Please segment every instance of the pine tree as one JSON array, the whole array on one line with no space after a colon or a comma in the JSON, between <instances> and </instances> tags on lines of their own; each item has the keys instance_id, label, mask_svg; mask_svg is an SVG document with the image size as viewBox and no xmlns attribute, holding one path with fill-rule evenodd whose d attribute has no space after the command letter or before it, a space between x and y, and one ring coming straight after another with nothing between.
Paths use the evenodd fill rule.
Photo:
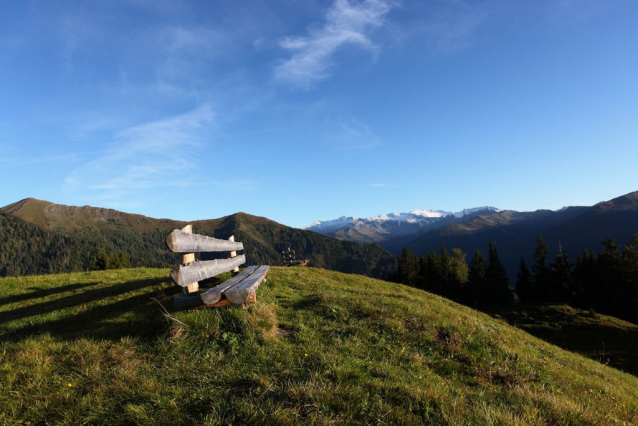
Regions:
<instances>
[{"instance_id":1,"label":"pine tree","mask_svg":"<svg viewBox=\"0 0 638 426\"><path fill-rule=\"evenodd\" d=\"M625 296L623 299L623 312L626 318L633 322L638 322L638 234L635 234L630 241L625 247L621 257L622 267L621 273L624 284L624 290Z\"/></svg>"},{"instance_id":2,"label":"pine tree","mask_svg":"<svg viewBox=\"0 0 638 426\"><path fill-rule=\"evenodd\" d=\"M466 254L459 248L454 248L452 251L452 256L450 261L451 265L451 270L453 278L455 281L461 284L466 284L468 280L469 270L466 259Z\"/></svg>"},{"instance_id":3,"label":"pine tree","mask_svg":"<svg viewBox=\"0 0 638 426\"><path fill-rule=\"evenodd\" d=\"M129 254L124 251L120 251L118 256L119 266L121 268L131 268L131 264Z\"/></svg>"},{"instance_id":4,"label":"pine tree","mask_svg":"<svg viewBox=\"0 0 638 426\"><path fill-rule=\"evenodd\" d=\"M440 285L443 286L449 279L452 273L451 259L447 250L445 243L442 243L440 251L439 262Z\"/></svg>"},{"instance_id":5,"label":"pine tree","mask_svg":"<svg viewBox=\"0 0 638 426\"><path fill-rule=\"evenodd\" d=\"M534 285L533 286L534 291L530 296L530 300L544 300L547 296L547 292L549 284L549 269L547 263L548 246L543 240L542 235L539 233L537 240L537 246L534 253L532 268Z\"/></svg>"},{"instance_id":6,"label":"pine tree","mask_svg":"<svg viewBox=\"0 0 638 426\"><path fill-rule=\"evenodd\" d=\"M550 283L547 296L549 301L556 302L568 302L573 300L572 265L568 255L560 247L559 249L559 253L556 259L550 266L551 274Z\"/></svg>"},{"instance_id":7,"label":"pine tree","mask_svg":"<svg viewBox=\"0 0 638 426\"><path fill-rule=\"evenodd\" d=\"M97 253L97 255L93 269L100 270L105 270L109 268L109 259L104 248L100 248Z\"/></svg>"},{"instance_id":8,"label":"pine tree","mask_svg":"<svg viewBox=\"0 0 638 426\"><path fill-rule=\"evenodd\" d=\"M526 264L523 256L521 256L518 273L517 272L516 291L521 301L527 301L531 300L531 295L534 294L534 290L533 285L534 285L530 271Z\"/></svg>"},{"instance_id":9,"label":"pine tree","mask_svg":"<svg viewBox=\"0 0 638 426\"><path fill-rule=\"evenodd\" d=\"M618 310L618 301L624 297L622 286L621 268L621 256L619 246L611 236L601 241L602 249L598 256L596 261L597 269L597 284L596 298L601 309L610 312Z\"/></svg>"},{"instance_id":10,"label":"pine tree","mask_svg":"<svg viewBox=\"0 0 638 426\"><path fill-rule=\"evenodd\" d=\"M476 250L469 265L468 272L468 282L466 294L467 296L468 304L475 306L479 304L479 301L483 299L483 293L485 289L487 269L485 259L478 249Z\"/></svg>"},{"instance_id":11,"label":"pine tree","mask_svg":"<svg viewBox=\"0 0 638 426\"><path fill-rule=\"evenodd\" d=\"M576 297L575 303L579 306L585 309L597 308L596 296L597 286L597 263L594 253L586 249L576 262L573 275L574 277L577 299Z\"/></svg>"},{"instance_id":12,"label":"pine tree","mask_svg":"<svg viewBox=\"0 0 638 426\"><path fill-rule=\"evenodd\" d=\"M489 251L487 272L486 276L487 288L487 298L484 302L488 304L501 304L509 302L511 299L511 291L509 287L509 281L506 274L505 269L499 258L496 244L491 241L489 243Z\"/></svg>"},{"instance_id":13,"label":"pine tree","mask_svg":"<svg viewBox=\"0 0 638 426\"><path fill-rule=\"evenodd\" d=\"M437 252L433 251L425 255L425 260L423 263L425 267L422 273L424 280L424 289L433 293L440 294L442 285L443 275L443 268L441 264L441 260Z\"/></svg>"},{"instance_id":14,"label":"pine tree","mask_svg":"<svg viewBox=\"0 0 638 426\"><path fill-rule=\"evenodd\" d=\"M398 261L397 272L397 281L404 284L413 285L417 276L419 272L419 263L417 258L415 254L410 251L408 247L404 247Z\"/></svg>"},{"instance_id":15,"label":"pine tree","mask_svg":"<svg viewBox=\"0 0 638 426\"><path fill-rule=\"evenodd\" d=\"M468 266L466 260L466 254L459 248L454 248L452 251L452 255L450 258L450 273L448 277L447 284L450 293L449 297L456 301L466 303L465 289L468 279Z\"/></svg>"}]
</instances>

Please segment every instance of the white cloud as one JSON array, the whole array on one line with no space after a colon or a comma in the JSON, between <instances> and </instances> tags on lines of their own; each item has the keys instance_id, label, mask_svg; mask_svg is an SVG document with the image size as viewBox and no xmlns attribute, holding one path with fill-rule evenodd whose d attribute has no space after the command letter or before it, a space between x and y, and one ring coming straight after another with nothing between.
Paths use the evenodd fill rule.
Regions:
<instances>
[{"instance_id":1,"label":"white cloud","mask_svg":"<svg viewBox=\"0 0 638 426\"><path fill-rule=\"evenodd\" d=\"M395 185L388 184L382 183L375 183L373 184L366 185L369 187L372 188L394 188L397 186Z\"/></svg>"},{"instance_id":2,"label":"white cloud","mask_svg":"<svg viewBox=\"0 0 638 426\"><path fill-rule=\"evenodd\" d=\"M206 130L213 126L215 114L209 106L205 105L187 113L131 127L116 134L114 140L100 156L69 173L65 181L67 190L86 191L102 191L105 198L114 198L140 189L162 187L184 186L191 177L190 172L196 169L197 154L203 143Z\"/></svg>"},{"instance_id":3,"label":"white cloud","mask_svg":"<svg viewBox=\"0 0 638 426\"><path fill-rule=\"evenodd\" d=\"M278 65L275 70L275 76L280 79L292 82L303 86L307 86L330 76L333 65L333 56L338 49L345 45L354 45L369 51L375 52L378 48L368 37L371 30L384 24L384 17L391 8L393 3L383 0L366 0L362 2L351 2L347 0L336 0L327 12L324 24L309 26L307 37L287 37L280 41L280 46L292 52L292 56Z\"/></svg>"},{"instance_id":4,"label":"white cloud","mask_svg":"<svg viewBox=\"0 0 638 426\"><path fill-rule=\"evenodd\" d=\"M419 24L417 31L422 33L428 38L431 45L438 51L449 52L465 48L473 44L473 34L477 29L489 16L487 10L489 2L471 4L462 0L440 0L426 6L425 15L428 20Z\"/></svg>"},{"instance_id":5,"label":"white cloud","mask_svg":"<svg viewBox=\"0 0 638 426\"><path fill-rule=\"evenodd\" d=\"M373 148L378 146L381 142L368 125L363 122L352 117L347 118L343 117L338 124L337 128L333 131L332 138L340 150L364 150Z\"/></svg>"}]
</instances>

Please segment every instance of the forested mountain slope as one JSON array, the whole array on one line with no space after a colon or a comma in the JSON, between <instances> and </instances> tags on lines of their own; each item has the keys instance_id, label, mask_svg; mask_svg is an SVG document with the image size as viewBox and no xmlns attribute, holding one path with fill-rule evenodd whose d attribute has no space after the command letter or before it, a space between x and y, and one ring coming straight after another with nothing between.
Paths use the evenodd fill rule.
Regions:
<instances>
[{"instance_id":1,"label":"forested mountain slope","mask_svg":"<svg viewBox=\"0 0 638 426\"><path fill-rule=\"evenodd\" d=\"M178 261L178 256L166 249L165 237L171 230L185 226L186 222L163 219L158 219L101 208L65 206L34 199L26 199L0 209L6 224L0 230L0 243L6 256L1 258L0 272L4 271L4 275L15 275L82 270L90 268L96 257L98 249L103 248L108 252L126 252L133 266L171 266ZM281 250L290 247L297 252L298 257L310 259L311 265L340 271L380 277L385 276L394 270L396 263L394 256L377 246L336 240L313 232L291 228L262 217L252 216L242 212L224 218L193 221L194 232L225 239L234 234L236 239L245 243L248 264L267 263L273 265L281 264Z\"/></svg>"}]
</instances>

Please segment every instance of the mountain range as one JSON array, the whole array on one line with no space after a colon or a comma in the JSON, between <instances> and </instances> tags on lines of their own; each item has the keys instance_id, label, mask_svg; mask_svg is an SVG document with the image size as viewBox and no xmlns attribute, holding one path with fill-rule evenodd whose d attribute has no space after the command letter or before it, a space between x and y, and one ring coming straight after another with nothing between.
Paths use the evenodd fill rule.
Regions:
<instances>
[{"instance_id":1,"label":"mountain range","mask_svg":"<svg viewBox=\"0 0 638 426\"><path fill-rule=\"evenodd\" d=\"M396 258L378 246L334 239L309 231L287 227L266 218L239 213L216 219L187 222L165 219L156 219L136 214L126 213L111 209L86 206L67 206L30 198L0 208L0 275L21 275L41 273L86 270L95 259L98 249L127 253L133 266L171 267L178 262L179 256L169 251L166 246L165 237L171 230L184 227L187 223L193 224L194 232L224 239L234 235L236 240L244 243L248 264L263 264L278 265L282 263L281 251L289 247L296 251L299 258L309 259L312 266L382 278L395 270ZM203 253L202 259L212 257Z\"/></svg>"},{"instance_id":2,"label":"mountain range","mask_svg":"<svg viewBox=\"0 0 638 426\"><path fill-rule=\"evenodd\" d=\"M396 255L406 246L418 255L440 249L443 243L449 248L459 247L469 256L477 249L486 255L489 241L496 242L503 262L508 270L509 276L513 280L521 255L530 262L538 235L542 235L549 248L550 260L562 249L573 258L585 249L599 250L601 240L610 236L623 246L638 230L638 190L593 206L580 206L566 207L556 211L548 210L539 210L531 212L520 212L512 210L500 210L493 207L481 207L453 213L436 210L418 210L408 213L397 213L362 219L344 217L332 221L316 222L306 228L338 239L369 243L373 242Z\"/></svg>"},{"instance_id":3,"label":"mountain range","mask_svg":"<svg viewBox=\"0 0 638 426\"><path fill-rule=\"evenodd\" d=\"M365 243L377 243L394 252L401 249L407 243L412 241L415 237L445 226L461 222L465 219L480 212L487 213L501 211L493 207L481 207L465 209L459 212L451 212L439 210L414 210L408 213L391 213L365 218L359 218L343 216L337 219L325 221L317 221L303 229L309 230L342 240L347 240Z\"/></svg>"},{"instance_id":4,"label":"mountain range","mask_svg":"<svg viewBox=\"0 0 638 426\"><path fill-rule=\"evenodd\" d=\"M599 250L601 240L610 236L623 246L638 230L638 191L590 206L567 207L557 211L543 210L524 212L483 207L454 212L435 210L416 210L409 213L395 213L362 219L346 217L331 221L316 222L305 229L292 228L262 217L239 213L221 218L193 221L194 232L225 239L232 235L245 244L248 263L281 264L281 251L290 247L302 258L311 260L311 265L328 269L377 277L388 276L396 267L396 255L406 246L418 255L440 249L443 243L448 249L459 247L470 257L477 248L486 256L489 241L495 242L510 279L514 281L521 256L530 263L538 235L542 235L549 248L550 261L562 250L573 258L585 249ZM188 222L152 218L105 208L69 206L28 198L0 208L0 276L85 270L91 266L99 249L128 253L133 266L172 267L179 257L167 250L164 239L171 230L183 227Z\"/></svg>"}]
</instances>

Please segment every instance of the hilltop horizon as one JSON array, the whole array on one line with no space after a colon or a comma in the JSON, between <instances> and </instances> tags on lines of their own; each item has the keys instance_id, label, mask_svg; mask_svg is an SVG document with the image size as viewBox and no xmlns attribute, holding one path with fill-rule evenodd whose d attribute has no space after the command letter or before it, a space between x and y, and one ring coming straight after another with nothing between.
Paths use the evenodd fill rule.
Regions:
<instances>
[{"instance_id":1,"label":"hilltop horizon","mask_svg":"<svg viewBox=\"0 0 638 426\"><path fill-rule=\"evenodd\" d=\"M429 209L457 212L467 207L488 206L523 211L592 204L632 190L638 179L638 125L636 115L638 60L634 52L638 39L638 3L622 0L610 2L438 1L346 0L251 3L191 1L187 2L89 2L80 7L63 1L8 2L0 19L0 90L4 106L0 123L0 181L4 182L0 206L30 196L69 205L95 205L150 216L189 220L249 212L300 228L313 222L343 216L367 218L385 213Z\"/></svg>"},{"instance_id":2,"label":"hilltop horizon","mask_svg":"<svg viewBox=\"0 0 638 426\"><path fill-rule=\"evenodd\" d=\"M537 211L559 211L571 207L578 207L573 205L563 205L562 207L553 209L541 207L531 210L517 210L513 208L498 208L490 205L486 205L479 207L466 207L457 211L438 209L413 209L409 211L403 212L394 211L367 216L360 217L343 214L333 219L317 220L313 220L305 225L297 226L279 221L256 212L242 211L237 211L231 212L225 215L216 217L212 216L185 219L180 217L171 217L161 214L151 215L138 211L110 207L106 205L95 205L91 204L77 205L63 203L31 196L27 196L0 206L0 209L6 209L12 206L20 204L28 200L71 207L86 207L111 210L132 215L138 215L160 220L170 220L182 222L191 222L232 216L236 214L247 214L259 217L267 218L281 224L299 229L310 229L315 226L345 219L352 220L364 220L368 221L383 220L398 220L405 219L405 215L413 215L417 217L431 218L439 218L451 215L458 217L483 210L502 211L532 212ZM605 200L600 200L590 205L593 206L619 196L618 194ZM623 196L637 191L632 191L628 193L620 195Z\"/></svg>"}]
</instances>

